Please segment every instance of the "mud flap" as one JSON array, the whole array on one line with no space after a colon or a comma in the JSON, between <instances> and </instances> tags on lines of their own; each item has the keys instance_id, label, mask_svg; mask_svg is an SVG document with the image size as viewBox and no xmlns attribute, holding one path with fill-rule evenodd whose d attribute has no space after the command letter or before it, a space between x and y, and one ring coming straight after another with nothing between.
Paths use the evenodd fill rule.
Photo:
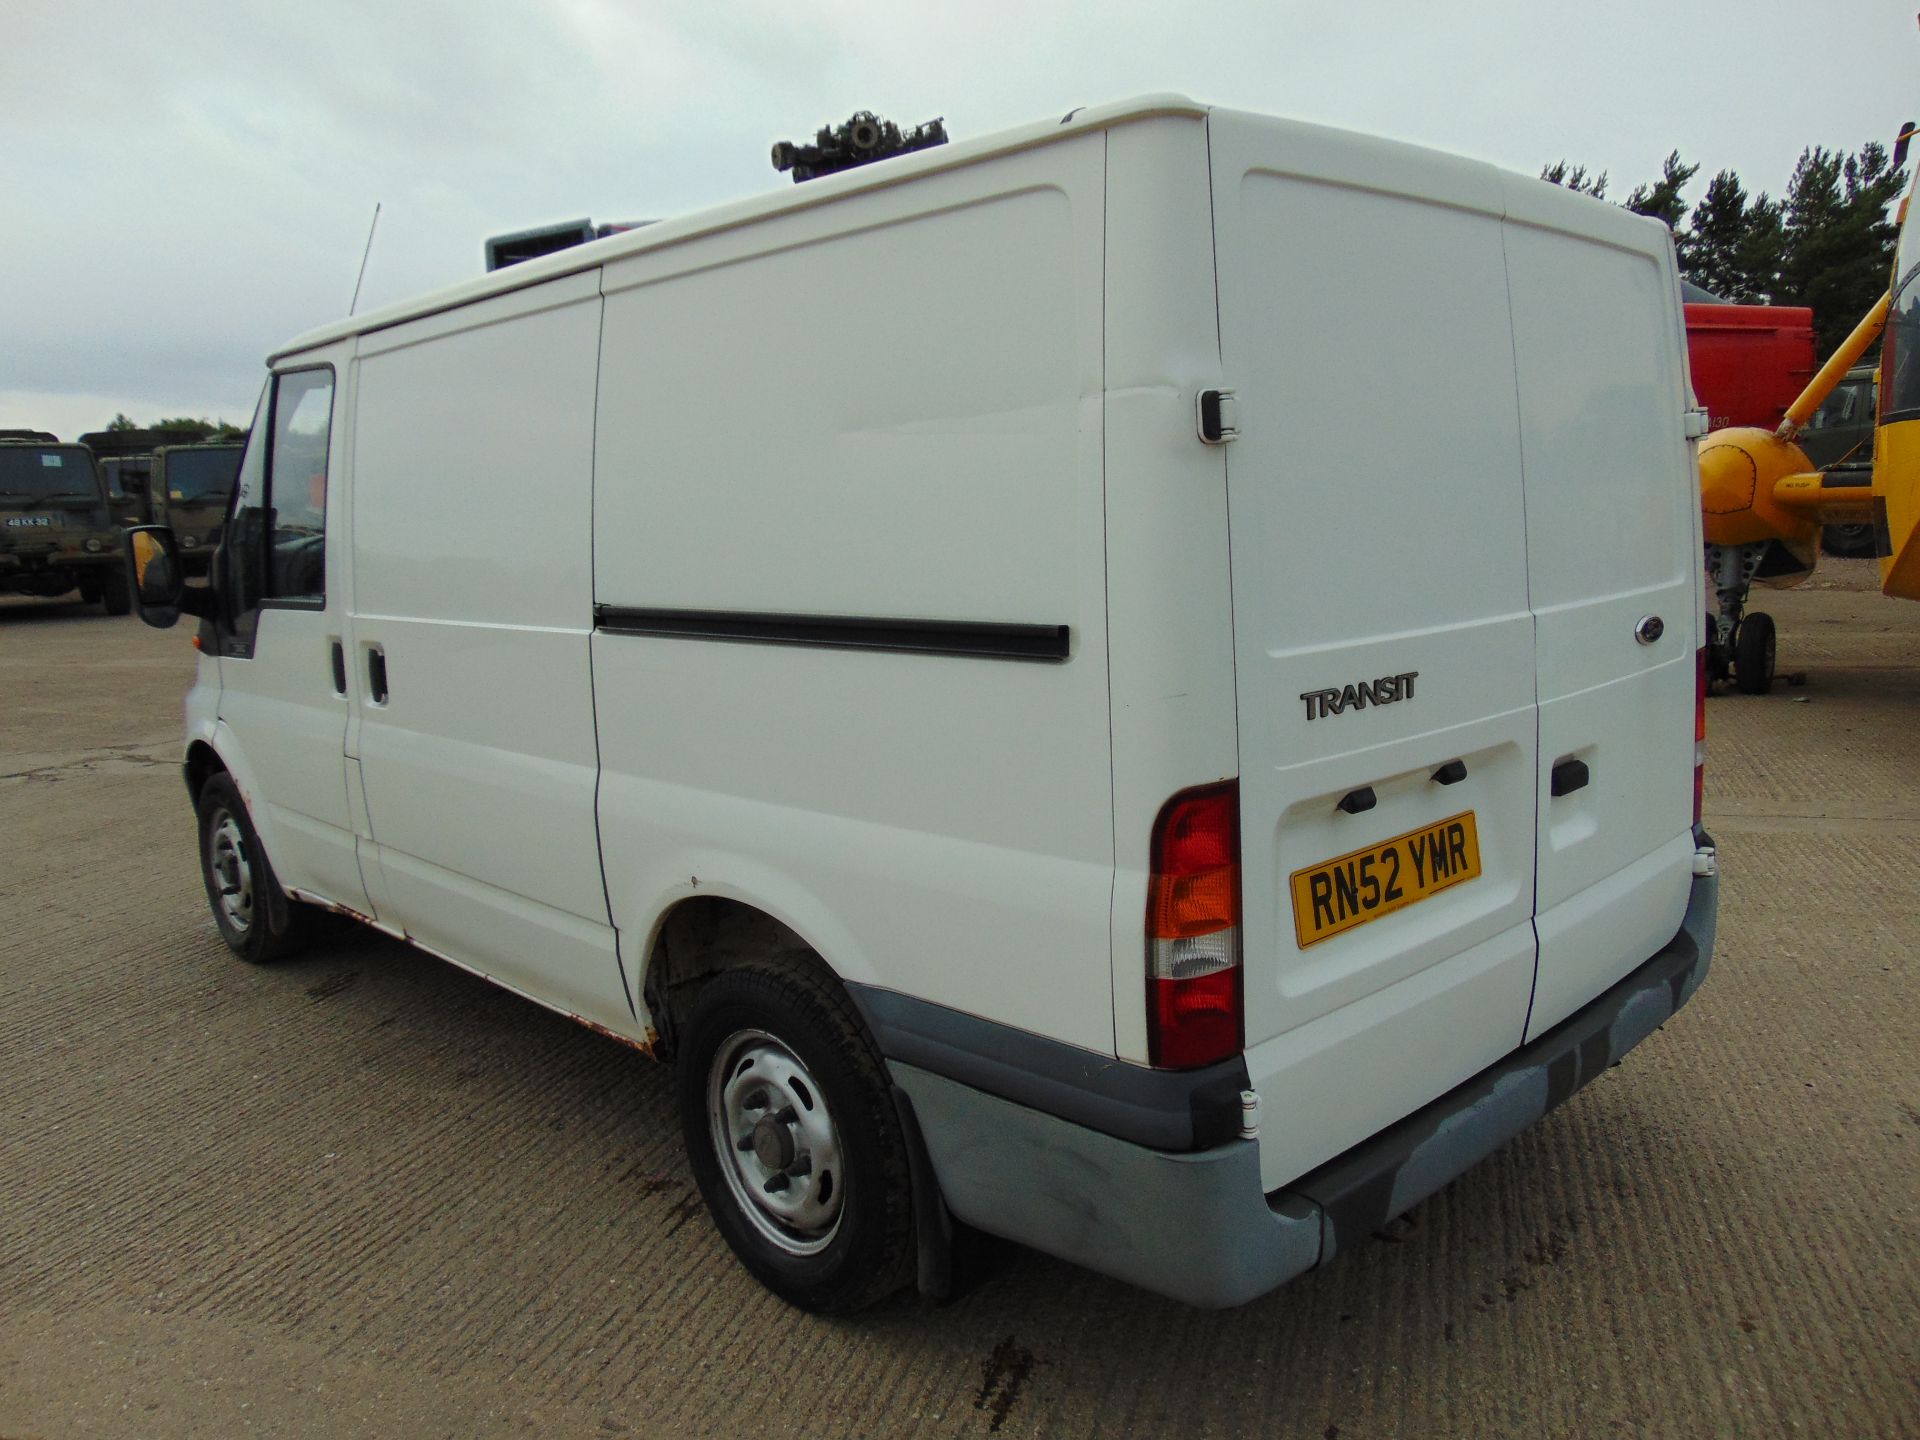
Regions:
<instances>
[{"instance_id":1,"label":"mud flap","mask_svg":"<svg viewBox=\"0 0 1920 1440\"><path fill-rule=\"evenodd\" d=\"M953 1256L953 1220L941 1193L912 1101L896 1083L890 1089L907 1147L912 1198L917 1271L915 1284L920 1294L932 1300L946 1300L952 1292Z\"/></svg>"}]
</instances>

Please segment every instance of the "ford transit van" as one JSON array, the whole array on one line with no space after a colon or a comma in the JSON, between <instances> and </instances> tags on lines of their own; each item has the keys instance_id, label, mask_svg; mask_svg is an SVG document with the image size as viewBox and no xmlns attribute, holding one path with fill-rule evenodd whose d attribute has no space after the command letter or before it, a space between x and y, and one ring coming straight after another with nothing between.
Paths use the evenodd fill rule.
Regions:
<instances>
[{"instance_id":1,"label":"ford transit van","mask_svg":"<svg viewBox=\"0 0 1920 1440\"><path fill-rule=\"evenodd\" d=\"M721 1232L751 1272L797 1306L847 1310L915 1281L937 1292L956 1220L1200 1306L1239 1304L1342 1252L1566 1100L1677 1011L1706 974L1717 908L1714 850L1699 827L1701 536L1678 280L1667 230L1629 212L1479 163L1350 134L1154 96L919 153L577 247L297 338L271 356L208 591L184 590L164 526L130 533L143 614L203 624L184 760L207 893L226 943L252 962L284 952L314 908L342 911L672 1063L690 1165Z\"/></svg>"}]
</instances>

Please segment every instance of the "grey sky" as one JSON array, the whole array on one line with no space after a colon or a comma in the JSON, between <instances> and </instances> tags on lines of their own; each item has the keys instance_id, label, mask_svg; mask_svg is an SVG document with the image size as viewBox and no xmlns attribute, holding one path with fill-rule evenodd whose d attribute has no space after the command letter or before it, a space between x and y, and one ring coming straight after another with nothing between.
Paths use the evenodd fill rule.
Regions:
<instances>
[{"instance_id":1,"label":"grey sky","mask_svg":"<svg viewBox=\"0 0 1920 1440\"><path fill-rule=\"evenodd\" d=\"M1152 89L1416 141L1531 173L1559 157L1611 172L1616 198L1655 174L1669 149L1703 165L1693 193L1721 166L1777 195L1805 144L1853 149L1920 115L1917 0L1512 0L1056 4L979 0L935 6L827 1L317 0L302 6L221 0L142 3L6 0L0 94L0 426L39 425L71 438L125 410L143 421L179 412L248 420L267 351L295 333L345 313L375 200L385 204L360 303L366 309L471 277L486 235L562 218L658 218L791 183L768 167L768 145L868 107L908 125L944 114L955 137L967 136Z\"/></svg>"}]
</instances>

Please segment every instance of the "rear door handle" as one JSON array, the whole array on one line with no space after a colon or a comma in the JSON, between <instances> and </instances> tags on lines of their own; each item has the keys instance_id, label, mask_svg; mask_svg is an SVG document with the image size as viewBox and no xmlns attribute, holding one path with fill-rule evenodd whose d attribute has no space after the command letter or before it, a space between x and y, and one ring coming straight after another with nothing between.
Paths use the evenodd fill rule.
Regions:
<instances>
[{"instance_id":1,"label":"rear door handle","mask_svg":"<svg viewBox=\"0 0 1920 1440\"><path fill-rule=\"evenodd\" d=\"M1557 798L1574 792L1586 786L1590 778L1589 768L1582 760L1568 759L1555 764L1550 773L1550 794Z\"/></svg>"},{"instance_id":2,"label":"rear door handle","mask_svg":"<svg viewBox=\"0 0 1920 1440\"><path fill-rule=\"evenodd\" d=\"M1350 792L1339 801L1336 808L1351 815L1356 815L1372 809L1377 803L1376 791L1370 786L1364 786Z\"/></svg>"},{"instance_id":3,"label":"rear door handle","mask_svg":"<svg viewBox=\"0 0 1920 1440\"><path fill-rule=\"evenodd\" d=\"M377 704L385 704L389 696L386 663L383 650L376 646L370 646L368 650L368 675L370 698Z\"/></svg>"},{"instance_id":4,"label":"rear door handle","mask_svg":"<svg viewBox=\"0 0 1920 1440\"><path fill-rule=\"evenodd\" d=\"M344 696L347 692L347 675L345 649L342 641L336 639L331 642L331 665L334 690L337 695Z\"/></svg>"}]
</instances>

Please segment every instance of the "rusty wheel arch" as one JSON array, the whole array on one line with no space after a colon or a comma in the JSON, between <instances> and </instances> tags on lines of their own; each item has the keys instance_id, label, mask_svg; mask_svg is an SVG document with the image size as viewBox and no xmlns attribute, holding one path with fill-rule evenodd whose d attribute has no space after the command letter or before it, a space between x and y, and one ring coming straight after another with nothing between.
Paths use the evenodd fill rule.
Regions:
<instances>
[{"instance_id":1,"label":"rusty wheel arch","mask_svg":"<svg viewBox=\"0 0 1920 1440\"><path fill-rule=\"evenodd\" d=\"M691 896L676 903L659 921L642 966L642 995L657 1035L657 1054L668 1061L674 1053L675 1014L686 1015L701 985L720 972L777 956L802 957L838 984L840 978L805 938L781 921L746 902L719 896Z\"/></svg>"}]
</instances>

